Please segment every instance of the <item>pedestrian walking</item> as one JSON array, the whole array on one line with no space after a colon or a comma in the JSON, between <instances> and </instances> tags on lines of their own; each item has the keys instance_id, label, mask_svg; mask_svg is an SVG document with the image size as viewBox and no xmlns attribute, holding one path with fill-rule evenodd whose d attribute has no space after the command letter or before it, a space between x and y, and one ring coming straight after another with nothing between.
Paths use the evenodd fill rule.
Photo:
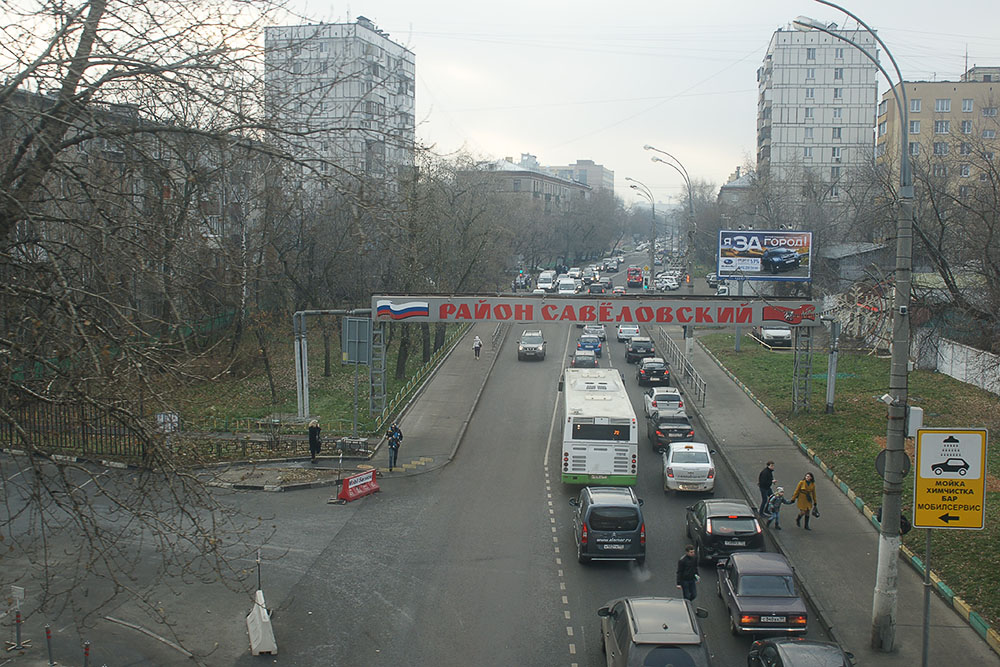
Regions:
<instances>
[{"instance_id":1,"label":"pedestrian walking","mask_svg":"<svg viewBox=\"0 0 1000 667\"><path fill-rule=\"evenodd\" d=\"M774 469L775 465L774 461L767 461L766 465L759 474L758 479L758 484L761 500L758 510L758 514L762 515L765 513L768 500L772 494L772 486L774 482Z\"/></svg>"},{"instance_id":2,"label":"pedestrian walking","mask_svg":"<svg viewBox=\"0 0 1000 667\"><path fill-rule=\"evenodd\" d=\"M770 496L766 504L766 510L763 515L766 519L766 524L769 528L773 520L776 530L781 530L779 519L780 510L782 505L787 504L794 504L792 500L789 500L784 497L784 488L779 486L775 489L775 493Z\"/></svg>"},{"instance_id":3,"label":"pedestrian walking","mask_svg":"<svg viewBox=\"0 0 1000 667\"><path fill-rule=\"evenodd\" d=\"M685 555L680 558L677 565L676 582L677 587L681 590L683 598L692 601L696 598L697 592L697 583L700 579L698 572L698 562L693 545L689 544L685 546Z\"/></svg>"},{"instance_id":4,"label":"pedestrian walking","mask_svg":"<svg viewBox=\"0 0 1000 667\"><path fill-rule=\"evenodd\" d=\"M312 463L315 464L321 448L321 428L318 420L312 419L308 425L308 435L309 449Z\"/></svg>"},{"instance_id":5,"label":"pedestrian walking","mask_svg":"<svg viewBox=\"0 0 1000 667\"><path fill-rule=\"evenodd\" d=\"M389 454L389 460L388 467L390 472L392 472L396 464L398 452L403 436L401 430L396 422L393 422L386 433L386 437L388 442Z\"/></svg>"},{"instance_id":6,"label":"pedestrian walking","mask_svg":"<svg viewBox=\"0 0 1000 667\"><path fill-rule=\"evenodd\" d=\"M810 511L813 510L818 514L818 504L816 494L816 487L813 474L810 472L806 472L803 479L798 482L792 498L796 503L799 513L796 519L796 525L801 527L804 516L804 530L811 530L809 525L810 521Z\"/></svg>"},{"instance_id":7,"label":"pedestrian walking","mask_svg":"<svg viewBox=\"0 0 1000 667\"><path fill-rule=\"evenodd\" d=\"M476 360L479 360L481 350L483 343L478 334L474 339L473 344L473 348Z\"/></svg>"}]
</instances>

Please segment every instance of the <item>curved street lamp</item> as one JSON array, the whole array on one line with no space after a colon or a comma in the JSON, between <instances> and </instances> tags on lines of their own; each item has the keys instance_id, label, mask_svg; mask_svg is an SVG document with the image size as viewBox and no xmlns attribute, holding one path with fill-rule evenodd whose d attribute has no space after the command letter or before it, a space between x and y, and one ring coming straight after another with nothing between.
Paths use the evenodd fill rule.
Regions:
<instances>
[{"instance_id":1,"label":"curved street lamp","mask_svg":"<svg viewBox=\"0 0 1000 667\"><path fill-rule=\"evenodd\" d=\"M643 183L635 179L625 176L625 180L631 183L629 187L634 190L645 198L650 202L652 213L650 230L649 251L649 265L650 269L648 279L648 288L652 290L655 264L655 238L656 234L655 227L656 222L655 209L655 200L649 188Z\"/></svg>"},{"instance_id":2,"label":"curved street lamp","mask_svg":"<svg viewBox=\"0 0 1000 667\"><path fill-rule=\"evenodd\" d=\"M854 41L829 29L824 24L806 17L799 17L792 22L798 30L814 29L852 45L871 61L885 77L892 90L900 120L900 187L897 194L895 297L892 313L892 340L889 394L892 400L888 408L886 455L876 585L873 598L871 645L876 650L891 652L894 647L897 605L898 554L901 543L900 522L902 482L905 456L905 424L907 412L907 376L910 339L909 304L911 292L913 183L907 144L908 112L904 81L896 61L882 40L864 21L846 9L828 0L814 0L819 3L836 9L853 19L874 37L891 61L898 79L898 90L892 79L874 56ZM926 623L929 600L929 581L925 589L925 622L923 664L927 664L927 640ZM925 568L929 573L929 564L925 563Z\"/></svg>"},{"instance_id":3,"label":"curved street lamp","mask_svg":"<svg viewBox=\"0 0 1000 667\"><path fill-rule=\"evenodd\" d=\"M694 283L692 272L692 254L694 245L696 226L693 207L693 189L690 177L686 169L680 161L670 153L646 144L642 148L667 156L669 161L656 156L651 157L651 161L665 164L671 167L681 175L687 189L688 195L688 241L685 254L686 262L687 285L689 293L693 292Z\"/></svg>"}]
</instances>

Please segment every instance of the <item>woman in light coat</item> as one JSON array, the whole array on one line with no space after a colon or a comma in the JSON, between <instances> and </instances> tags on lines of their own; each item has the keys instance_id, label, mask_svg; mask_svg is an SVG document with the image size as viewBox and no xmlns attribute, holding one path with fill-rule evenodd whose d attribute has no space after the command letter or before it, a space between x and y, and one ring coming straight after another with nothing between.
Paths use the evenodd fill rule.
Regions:
<instances>
[{"instance_id":1,"label":"woman in light coat","mask_svg":"<svg viewBox=\"0 0 1000 667\"><path fill-rule=\"evenodd\" d=\"M805 530L811 530L809 526L810 520L810 512L814 507L818 506L816 494L816 487L814 477L811 472L806 472L803 479L797 484L792 498L796 503L799 513L796 519L796 525L802 527L802 519L805 518L804 525Z\"/></svg>"}]
</instances>

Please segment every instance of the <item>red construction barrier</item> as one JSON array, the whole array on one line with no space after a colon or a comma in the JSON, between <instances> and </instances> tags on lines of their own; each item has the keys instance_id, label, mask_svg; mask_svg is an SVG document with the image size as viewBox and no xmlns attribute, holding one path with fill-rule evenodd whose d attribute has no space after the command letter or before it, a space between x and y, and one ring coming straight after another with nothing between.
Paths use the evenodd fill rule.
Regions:
<instances>
[{"instance_id":1,"label":"red construction barrier","mask_svg":"<svg viewBox=\"0 0 1000 667\"><path fill-rule=\"evenodd\" d=\"M344 479L342 483L342 488L337 497L341 500L347 501L351 501L360 497L381 491L376 481L376 470L372 469Z\"/></svg>"}]
</instances>

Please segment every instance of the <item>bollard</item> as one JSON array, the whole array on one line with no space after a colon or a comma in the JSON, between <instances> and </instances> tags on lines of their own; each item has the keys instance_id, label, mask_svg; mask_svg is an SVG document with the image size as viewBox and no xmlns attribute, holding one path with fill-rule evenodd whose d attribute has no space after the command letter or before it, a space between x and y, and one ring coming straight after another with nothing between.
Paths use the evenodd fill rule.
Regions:
<instances>
[{"instance_id":1,"label":"bollard","mask_svg":"<svg viewBox=\"0 0 1000 667\"><path fill-rule=\"evenodd\" d=\"M85 641L84 646L84 660L83 667L89 667L89 660L90 648L91 644L90 641Z\"/></svg>"},{"instance_id":2,"label":"bollard","mask_svg":"<svg viewBox=\"0 0 1000 667\"><path fill-rule=\"evenodd\" d=\"M54 667L56 663L54 662L52 653L51 632L51 626L47 624L43 627L45 627L47 650L48 655L49 667Z\"/></svg>"},{"instance_id":3,"label":"bollard","mask_svg":"<svg viewBox=\"0 0 1000 667\"><path fill-rule=\"evenodd\" d=\"M15 642L6 641L6 650L10 651L14 650L21 651L31 647L31 640L26 640L22 641L21 624L22 626L22 618L20 609L17 608L15 618Z\"/></svg>"}]
</instances>

